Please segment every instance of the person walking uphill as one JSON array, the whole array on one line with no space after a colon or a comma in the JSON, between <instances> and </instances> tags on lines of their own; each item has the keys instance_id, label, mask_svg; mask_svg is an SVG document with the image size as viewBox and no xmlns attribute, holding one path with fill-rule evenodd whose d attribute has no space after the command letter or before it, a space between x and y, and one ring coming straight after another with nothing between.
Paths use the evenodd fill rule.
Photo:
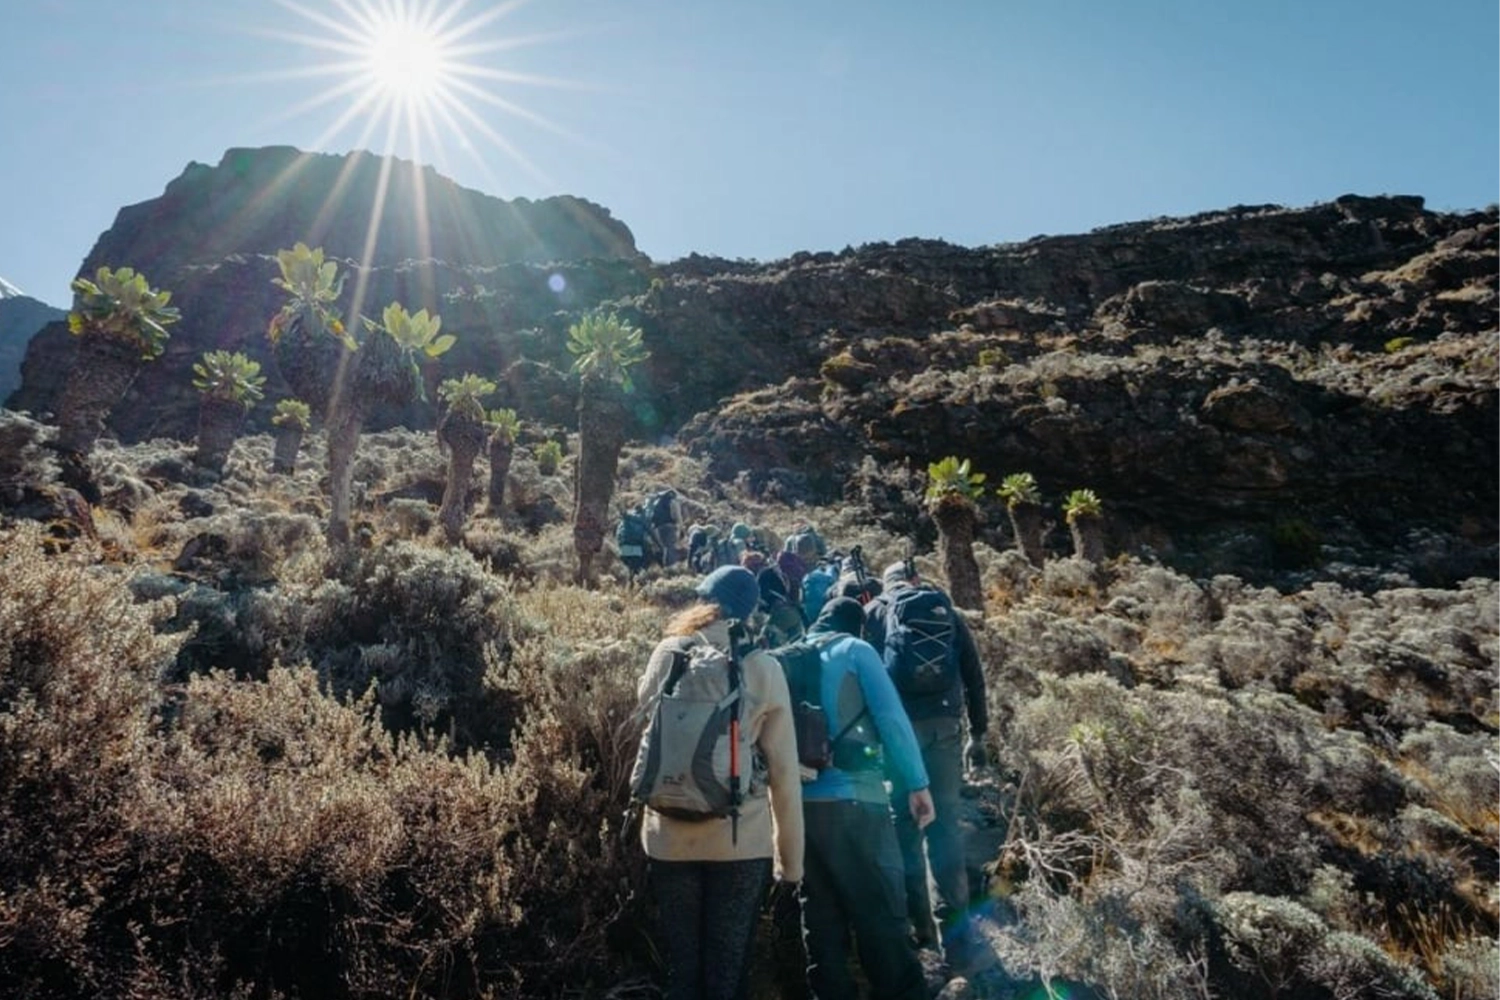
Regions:
<instances>
[{"instance_id":1,"label":"person walking uphill","mask_svg":"<svg viewBox=\"0 0 1500 1000\"><path fill-rule=\"evenodd\" d=\"M892 801L904 864L907 902L914 938L919 947L936 948L941 930L942 952L956 971L968 961L973 939L966 915L970 900L961 829L958 820L964 766L979 767L986 763L983 740L988 724L985 680L975 640L963 616L940 589L923 583L909 561L889 565L882 575L883 593L866 607L865 636L880 655L906 710L919 743L936 811L935 821L923 831L899 807L908 787L899 774L893 776ZM929 863L938 898L935 915L926 877ZM964 743L962 717L967 709L969 737Z\"/></svg>"},{"instance_id":2,"label":"person walking uphill","mask_svg":"<svg viewBox=\"0 0 1500 1000\"><path fill-rule=\"evenodd\" d=\"M646 801L640 838L648 858L648 880L658 905L668 972L668 1000L734 1000L744 984L756 919L773 872L783 882L798 883L803 877L804 841L800 775L790 699L783 669L766 653L740 644L739 623L751 615L761 595L754 576L740 566L725 566L704 577L696 591L704 600L672 618L638 683L638 700L645 713L687 690L709 691L715 678L729 677L729 694L707 702L710 711L731 713L727 739L707 741L706 760L676 758L647 732L633 782L638 797ZM702 792L723 791L715 776L727 761L730 795L720 796L719 809L706 815L683 808L675 798L684 784L703 785ZM655 713L650 726L666 730L670 716L688 715L696 707L684 695L676 711ZM706 734L719 717L715 713L698 734ZM690 747L706 742L689 739Z\"/></svg>"},{"instance_id":3,"label":"person walking uphill","mask_svg":"<svg viewBox=\"0 0 1500 1000\"><path fill-rule=\"evenodd\" d=\"M808 633L820 654L820 698L833 739L832 763L802 788L807 837L807 868L802 897L809 984L817 1000L857 1000L858 991L849 967L848 946L852 929L862 968L875 1000L927 1000L923 971L907 935L902 863L883 778L885 769L896 775L906 792L898 808L919 830L933 819L933 805L915 736L890 680L873 648L857 637L864 621L862 606L851 598L837 598L827 603Z\"/></svg>"}]
</instances>

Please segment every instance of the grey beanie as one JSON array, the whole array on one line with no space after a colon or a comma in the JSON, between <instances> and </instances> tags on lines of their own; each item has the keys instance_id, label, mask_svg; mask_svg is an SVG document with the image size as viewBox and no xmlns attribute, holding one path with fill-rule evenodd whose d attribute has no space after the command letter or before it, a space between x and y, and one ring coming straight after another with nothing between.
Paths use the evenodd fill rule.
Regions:
<instances>
[{"instance_id":1,"label":"grey beanie","mask_svg":"<svg viewBox=\"0 0 1500 1000\"><path fill-rule=\"evenodd\" d=\"M886 567L882 574L882 582L888 586L898 583L908 582L917 579L917 574L914 566L909 566L906 561L894 562Z\"/></svg>"},{"instance_id":2,"label":"grey beanie","mask_svg":"<svg viewBox=\"0 0 1500 1000\"><path fill-rule=\"evenodd\" d=\"M695 589L697 594L719 604L725 618L736 620L745 620L755 611L760 598L759 586L754 574L744 567L731 565L718 568L704 578Z\"/></svg>"}]
</instances>

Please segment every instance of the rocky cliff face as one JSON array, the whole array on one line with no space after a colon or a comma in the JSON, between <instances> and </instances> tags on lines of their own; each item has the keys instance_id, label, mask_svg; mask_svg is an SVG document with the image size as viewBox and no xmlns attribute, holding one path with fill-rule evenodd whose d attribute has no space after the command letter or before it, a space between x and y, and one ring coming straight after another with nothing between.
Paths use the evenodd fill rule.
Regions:
<instances>
[{"instance_id":1,"label":"rocky cliff face","mask_svg":"<svg viewBox=\"0 0 1500 1000\"><path fill-rule=\"evenodd\" d=\"M915 241L795 259L774 270L686 276L647 297L648 319L673 325L727 297L748 299L734 308L783 333L786 382L691 420L681 437L720 476L784 496L826 499L840 491L923 542L933 531L918 515L921 475L928 463L949 454L967 457L994 482L1009 472L1030 471L1040 480L1058 527L1057 504L1069 490L1088 486L1105 498L1115 543L1248 573L1367 558L1374 550L1425 580L1494 573L1497 492L1496 319L1496 213L1449 215L1426 212L1419 198L1347 198L1308 209L1244 208L976 250ZM985 503L989 540L1007 544L1003 506ZM1067 531L1053 531L1053 547L1067 551Z\"/></svg>"},{"instance_id":2,"label":"rocky cliff face","mask_svg":"<svg viewBox=\"0 0 1500 1000\"><path fill-rule=\"evenodd\" d=\"M1088 486L1105 499L1112 544L1241 572L1365 559L1377 550L1427 582L1495 571L1497 225L1496 212L1432 213L1416 197L1347 197L1312 207L1249 206L976 249L915 239L758 263L701 256L653 265L606 210L575 200L502 203L398 164L382 212L370 213L383 162L371 157L311 157L288 150L230 151L216 168L192 166L155 201L125 209L84 263L132 264L172 292L183 313L166 356L147 369L111 421L121 438L192 434L196 411L189 366L207 348L243 349L271 365L263 332L282 295L271 285L275 250L302 239L364 269L365 312L394 300L438 312L460 342L432 372L433 379L472 370L500 380L498 404L515 406L527 421L571 424L574 400L563 343L569 322L601 303L641 326L652 355L639 372L635 435L649 441L669 432L707 461L714 478L792 501L848 500L925 544L933 533L920 514L919 491L926 464L949 454L967 457L994 482L1011 471L1033 472L1053 509L1067 490ZM11 407L46 412L66 368L67 333L53 326L33 341ZM986 501L986 539L1007 544L1005 511ZM375 422L430 427L435 416L426 405ZM381 219L371 253L365 243L371 217ZM419 227L415 199L425 199L429 229ZM263 430L271 407L260 406L250 426ZM1067 533L1058 526L1050 543L1064 552ZM352 278L342 307L354 312Z\"/></svg>"},{"instance_id":3,"label":"rocky cliff face","mask_svg":"<svg viewBox=\"0 0 1500 1000\"><path fill-rule=\"evenodd\" d=\"M334 156L274 148L229 150L215 168L193 163L157 199L124 208L85 259L80 273L91 274L100 265L136 267L156 286L170 290L182 313L164 357L145 367L108 427L124 441L160 436L192 437L198 403L191 386L191 365L208 349L244 350L274 375L264 329L285 298L270 282L277 273L274 253L299 241L322 247L351 271L342 308L375 316L391 301L439 313L464 346L447 360L454 370L493 371L512 360L493 340L539 318L644 289L646 260L636 251L630 230L601 207L573 197L506 201L460 187L429 169L365 154ZM31 341L23 366L22 387L7 400L8 407L45 414L55 403L73 346L64 325L56 324ZM422 423L431 413L383 414L387 422ZM271 407L252 413L251 428L266 425ZM270 396L286 395L286 387L273 381Z\"/></svg>"}]
</instances>

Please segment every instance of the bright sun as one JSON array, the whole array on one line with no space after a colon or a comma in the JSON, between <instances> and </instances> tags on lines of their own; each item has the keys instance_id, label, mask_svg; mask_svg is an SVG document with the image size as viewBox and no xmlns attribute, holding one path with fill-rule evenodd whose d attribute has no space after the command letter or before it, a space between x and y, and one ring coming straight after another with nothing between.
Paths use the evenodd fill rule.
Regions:
<instances>
[{"instance_id":1,"label":"bright sun","mask_svg":"<svg viewBox=\"0 0 1500 1000\"><path fill-rule=\"evenodd\" d=\"M372 85L387 97L407 104L424 105L442 96L453 75L454 62L443 40L430 28L407 18L393 16L371 26L363 69Z\"/></svg>"},{"instance_id":2,"label":"bright sun","mask_svg":"<svg viewBox=\"0 0 1500 1000\"><path fill-rule=\"evenodd\" d=\"M284 26L261 28L258 32L311 53L303 67L269 74L272 78L308 81L303 99L285 109L280 117L289 118L340 106L310 146L321 150L339 137L352 135L352 147L401 156L443 168L449 154L462 153L488 174L492 166L477 140L486 140L524 173L549 181L502 126L507 119L582 141L503 93L513 87L577 87L573 82L524 72L507 66L509 52L568 34L524 34L500 30L499 24L528 3L524 0L273 0L295 17ZM494 187L504 189L503 177L493 176Z\"/></svg>"}]
</instances>

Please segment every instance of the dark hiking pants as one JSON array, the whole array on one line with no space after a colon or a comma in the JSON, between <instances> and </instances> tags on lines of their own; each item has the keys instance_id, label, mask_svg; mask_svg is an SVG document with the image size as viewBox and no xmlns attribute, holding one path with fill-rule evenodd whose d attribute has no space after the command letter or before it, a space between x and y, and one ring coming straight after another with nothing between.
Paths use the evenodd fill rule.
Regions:
<instances>
[{"instance_id":1,"label":"dark hiking pants","mask_svg":"<svg viewBox=\"0 0 1500 1000\"><path fill-rule=\"evenodd\" d=\"M849 966L850 934L852 930L864 976L871 986L873 1000L926 1000L926 991L921 967L907 939L905 905L900 854L887 805L845 801L805 801L806 858L802 903L810 985L817 1000L857 1000L859 994Z\"/></svg>"},{"instance_id":2,"label":"dark hiking pants","mask_svg":"<svg viewBox=\"0 0 1500 1000\"><path fill-rule=\"evenodd\" d=\"M935 805L935 820L923 830L918 830L907 808L908 790L893 781L892 806L905 874L907 909L915 938L926 946L934 945L934 914L945 943L963 930L969 902L969 887L959 815L963 779L962 722L958 717L939 717L912 721L929 779L929 789ZM928 884L929 865L937 899L934 907Z\"/></svg>"},{"instance_id":3,"label":"dark hiking pants","mask_svg":"<svg viewBox=\"0 0 1500 1000\"><path fill-rule=\"evenodd\" d=\"M757 917L772 875L772 861L768 858L737 861L706 862L677 862L652 859L649 863L649 882L658 907L660 928L668 969L666 1000L736 1000L744 985Z\"/></svg>"}]
</instances>

